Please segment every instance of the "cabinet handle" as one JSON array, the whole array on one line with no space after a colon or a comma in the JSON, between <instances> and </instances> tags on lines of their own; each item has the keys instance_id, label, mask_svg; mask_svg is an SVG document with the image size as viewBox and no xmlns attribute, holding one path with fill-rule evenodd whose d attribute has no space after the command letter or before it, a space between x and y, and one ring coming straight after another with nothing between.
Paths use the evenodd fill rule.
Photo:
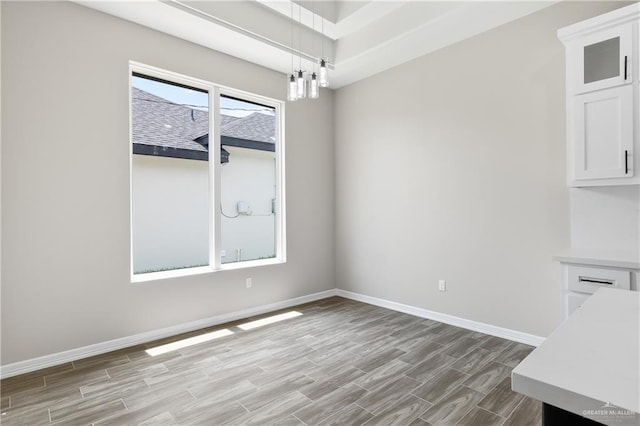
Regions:
<instances>
[{"instance_id":1,"label":"cabinet handle","mask_svg":"<svg viewBox=\"0 0 640 426\"><path fill-rule=\"evenodd\" d=\"M580 276L579 277L578 279L579 283L595 284L602 285L609 285L614 286L615 284L615 280L604 279L592 278Z\"/></svg>"},{"instance_id":2,"label":"cabinet handle","mask_svg":"<svg viewBox=\"0 0 640 426\"><path fill-rule=\"evenodd\" d=\"M625 56L624 59L624 79L626 82L627 78L627 72L628 56Z\"/></svg>"},{"instance_id":3,"label":"cabinet handle","mask_svg":"<svg viewBox=\"0 0 640 426\"><path fill-rule=\"evenodd\" d=\"M624 151L625 161L625 174L628 174L629 170L628 165L628 151L626 150Z\"/></svg>"}]
</instances>

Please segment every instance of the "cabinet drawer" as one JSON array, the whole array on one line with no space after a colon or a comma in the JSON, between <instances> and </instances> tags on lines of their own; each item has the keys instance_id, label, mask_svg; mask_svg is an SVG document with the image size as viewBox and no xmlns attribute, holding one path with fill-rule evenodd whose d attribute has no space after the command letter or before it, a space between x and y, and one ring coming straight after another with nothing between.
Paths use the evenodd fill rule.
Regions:
<instances>
[{"instance_id":1,"label":"cabinet drawer","mask_svg":"<svg viewBox=\"0 0 640 426\"><path fill-rule=\"evenodd\" d=\"M630 290L631 272L622 270L611 269L580 266L568 265L567 269L568 275L568 288L572 291L584 293L593 293L600 287L616 288Z\"/></svg>"}]
</instances>

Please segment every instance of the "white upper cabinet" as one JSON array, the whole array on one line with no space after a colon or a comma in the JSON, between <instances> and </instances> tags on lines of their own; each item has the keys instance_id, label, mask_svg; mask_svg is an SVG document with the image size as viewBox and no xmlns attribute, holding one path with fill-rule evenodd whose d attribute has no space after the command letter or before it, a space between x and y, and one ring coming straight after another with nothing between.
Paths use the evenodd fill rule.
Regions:
<instances>
[{"instance_id":1,"label":"white upper cabinet","mask_svg":"<svg viewBox=\"0 0 640 426\"><path fill-rule=\"evenodd\" d=\"M573 152L574 163L574 180L621 178L633 177L633 169L630 164L631 156L633 152L633 95L632 86L627 85L610 89L588 93L574 97L575 123L575 146Z\"/></svg>"},{"instance_id":2,"label":"white upper cabinet","mask_svg":"<svg viewBox=\"0 0 640 426\"><path fill-rule=\"evenodd\" d=\"M639 135L640 123L638 58L640 54L639 30L640 2L559 30L558 35L566 48L567 183L573 187L640 184L640 140Z\"/></svg>"},{"instance_id":3,"label":"white upper cabinet","mask_svg":"<svg viewBox=\"0 0 640 426\"><path fill-rule=\"evenodd\" d=\"M576 94L608 88L633 82L632 63L633 54L632 49L633 24L628 24L619 27L607 29L585 37L575 40L569 48L574 52L569 52L570 56L575 56L573 71L574 90Z\"/></svg>"}]
</instances>

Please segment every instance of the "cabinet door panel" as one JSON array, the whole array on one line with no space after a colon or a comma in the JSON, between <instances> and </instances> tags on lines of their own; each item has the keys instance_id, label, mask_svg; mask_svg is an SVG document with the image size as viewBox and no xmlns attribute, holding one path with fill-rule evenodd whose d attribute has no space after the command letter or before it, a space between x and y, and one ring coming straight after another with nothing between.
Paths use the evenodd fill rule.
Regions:
<instances>
[{"instance_id":1,"label":"cabinet door panel","mask_svg":"<svg viewBox=\"0 0 640 426\"><path fill-rule=\"evenodd\" d=\"M567 294L567 301L566 299L567 307L567 314L565 318L572 314L578 308L591 296L588 294L575 293L571 292Z\"/></svg>"},{"instance_id":2,"label":"cabinet door panel","mask_svg":"<svg viewBox=\"0 0 640 426\"><path fill-rule=\"evenodd\" d=\"M633 176L633 86L622 86L617 88L582 95L575 98L576 125L575 138L575 168L574 175L576 180L627 177Z\"/></svg>"},{"instance_id":3,"label":"cabinet door panel","mask_svg":"<svg viewBox=\"0 0 640 426\"><path fill-rule=\"evenodd\" d=\"M574 47L577 57L575 73L576 93L583 93L633 82L632 65L632 39L633 29L630 24L605 31L600 32L595 35L581 39Z\"/></svg>"}]
</instances>

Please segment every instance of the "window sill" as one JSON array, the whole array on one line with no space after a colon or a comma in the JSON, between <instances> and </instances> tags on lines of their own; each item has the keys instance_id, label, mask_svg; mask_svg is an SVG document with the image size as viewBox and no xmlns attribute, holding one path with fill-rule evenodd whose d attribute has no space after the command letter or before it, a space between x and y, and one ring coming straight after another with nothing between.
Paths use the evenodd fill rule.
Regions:
<instances>
[{"instance_id":1,"label":"window sill","mask_svg":"<svg viewBox=\"0 0 640 426\"><path fill-rule=\"evenodd\" d=\"M262 266L280 264L287 263L283 260L278 258L273 258L269 259L264 259L248 261L228 263L220 265L219 271L241 269Z\"/></svg>"},{"instance_id":2,"label":"window sill","mask_svg":"<svg viewBox=\"0 0 640 426\"><path fill-rule=\"evenodd\" d=\"M190 276L229 270L233 270L272 265L287 263L286 261L276 258L271 259L265 259L249 261L228 263L220 265L217 269L210 266L180 269L175 270L137 274L131 276L131 283L139 283L158 280Z\"/></svg>"}]
</instances>

